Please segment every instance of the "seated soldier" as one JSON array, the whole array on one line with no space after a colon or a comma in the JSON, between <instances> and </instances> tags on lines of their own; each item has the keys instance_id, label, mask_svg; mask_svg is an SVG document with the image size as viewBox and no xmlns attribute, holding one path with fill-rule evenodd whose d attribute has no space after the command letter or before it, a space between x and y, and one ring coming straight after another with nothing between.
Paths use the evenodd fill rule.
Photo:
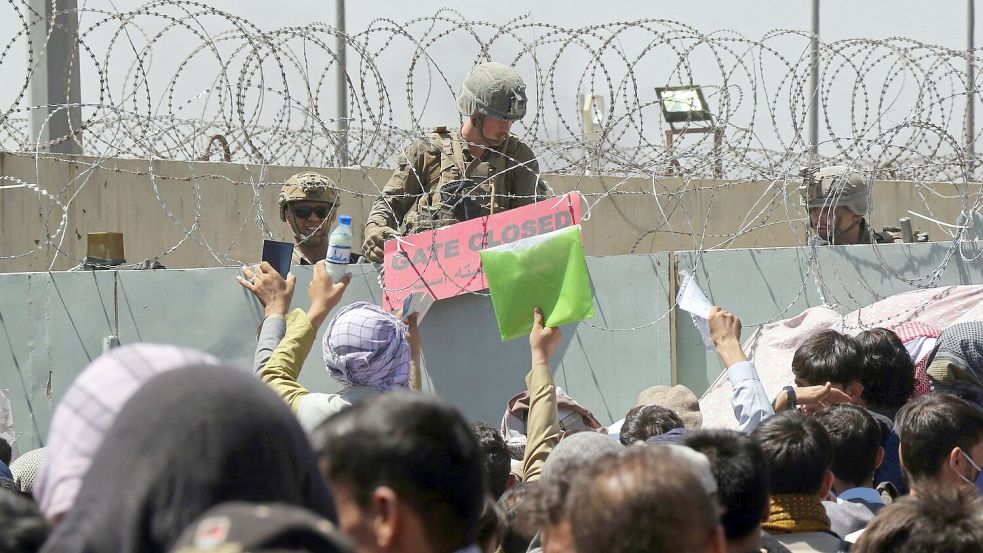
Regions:
<instances>
[{"instance_id":1,"label":"seated soldier","mask_svg":"<svg viewBox=\"0 0 983 553\"><path fill-rule=\"evenodd\" d=\"M293 251L292 265L311 265L325 259L329 243L328 238L337 220L340 201L335 183L324 175L312 171L294 175L288 179L278 196L279 217L290 226L296 245ZM361 256L352 251L350 262L355 264Z\"/></svg>"},{"instance_id":2,"label":"seated soldier","mask_svg":"<svg viewBox=\"0 0 983 553\"><path fill-rule=\"evenodd\" d=\"M820 245L843 245L885 243L892 243L896 241L894 234L901 235L901 229L885 228L883 233L875 231L865 218L871 212L871 179L857 171L845 166L828 166L817 169L813 168L803 169L800 173L803 179L799 189L803 206L807 209L809 217L809 227L813 234L813 240ZM912 241L928 242L927 232L913 232Z\"/></svg>"}]
</instances>

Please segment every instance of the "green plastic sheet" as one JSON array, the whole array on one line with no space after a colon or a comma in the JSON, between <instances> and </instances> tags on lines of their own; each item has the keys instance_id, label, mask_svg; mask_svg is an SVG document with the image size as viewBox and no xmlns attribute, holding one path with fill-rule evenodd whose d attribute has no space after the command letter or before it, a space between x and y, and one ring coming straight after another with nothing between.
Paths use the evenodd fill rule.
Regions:
<instances>
[{"instance_id":1,"label":"green plastic sheet","mask_svg":"<svg viewBox=\"0 0 983 553\"><path fill-rule=\"evenodd\" d=\"M577 225L480 251L484 274L487 280L502 340L506 341L529 334L532 328L534 307L541 307L547 327L555 327L594 317L593 298L581 237L581 227Z\"/></svg>"}]
</instances>

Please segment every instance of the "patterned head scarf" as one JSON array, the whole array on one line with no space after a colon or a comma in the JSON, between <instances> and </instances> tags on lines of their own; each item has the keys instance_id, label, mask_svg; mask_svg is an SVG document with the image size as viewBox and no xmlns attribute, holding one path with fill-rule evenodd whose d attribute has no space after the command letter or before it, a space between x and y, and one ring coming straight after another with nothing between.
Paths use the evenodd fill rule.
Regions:
<instances>
[{"instance_id":1,"label":"patterned head scarf","mask_svg":"<svg viewBox=\"0 0 983 553\"><path fill-rule=\"evenodd\" d=\"M42 512L50 520L69 511L74 503L83 479L89 468L94 455L123 405L146 381L163 372L191 365L219 365L218 360L204 352L170 345L139 343L118 348L94 360L75 380L58 403L50 424L45 461L41 467L33 492Z\"/></svg>"},{"instance_id":2,"label":"patterned head scarf","mask_svg":"<svg viewBox=\"0 0 983 553\"><path fill-rule=\"evenodd\" d=\"M9 468L15 482L21 492L29 494L32 493L37 476L46 456L46 448L42 447L26 452L12 462Z\"/></svg>"},{"instance_id":3,"label":"patterned head scarf","mask_svg":"<svg viewBox=\"0 0 983 553\"><path fill-rule=\"evenodd\" d=\"M80 489L76 503L45 544L42 553L166 553L187 526L213 506L229 501L256 503L279 502L304 508L336 522L332 497L318 467L317 457L295 415L278 395L252 375L231 367L191 366L165 372L145 383L123 406L94 457Z\"/></svg>"},{"instance_id":4,"label":"patterned head scarf","mask_svg":"<svg viewBox=\"0 0 983 553\"><path fill-rule=\"evenodd\" d=\"M939 337L935 350L931 356L927 372L931 380L932 391L947 392L963 398L983 408L983 321L973 321L953 325L943 330Z\"/></svg>"},{"instance_id":5,"label":"patterned head scarf","mask_svg":"<svg viewBox=\"0 0 983 553\"><path fill-rule=\"evenodd\" d=\"M331 321L324 335L322 347L324 363L332 378L349 386L366 386L385 391L405 389L409 386L410 350L406 337L407 325L378 306L364 302L355 302L341 310Z\"/></svg>"}]
</instances>

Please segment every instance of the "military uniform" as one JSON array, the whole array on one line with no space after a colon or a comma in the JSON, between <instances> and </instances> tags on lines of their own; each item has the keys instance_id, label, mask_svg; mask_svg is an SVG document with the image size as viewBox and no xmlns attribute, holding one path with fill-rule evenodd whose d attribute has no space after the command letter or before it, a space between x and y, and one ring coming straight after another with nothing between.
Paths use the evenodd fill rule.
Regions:
<instances>
[{"instance_id":1,"label":"military uniform","mask_svg":"<svg viewBox=\"0 0 983 553\"><path fill-rule=\"evenodd\" d=\"M878 232L869 226L865 218L861 223L861 231L860 229L861 244L877 244L894 243L901 240L895 240L895 237L885 232ZM814 234L813 239L817 244L822 246L829 245L829 242L824 238Z\"/></svg>"},{"instance_id":2,"label":"military uniform","mask_svg":"<svg viewBox=\"0 0 983 553\"><path fill-rule=\"evenodd\" d=\"M462 221L531 204L547 195L548 189L539 176L538 164L531 149L516 137L510 134L500 150L489 149L483 159L476 159L470 154L467 142L462 139L459 130L452 133L444 127L438 127L433 133L407 147L397 169L384 188L381 196L374 202L366 223L366 235L374 228L388 227L404 235L435 229Z\"/></svg>"},{"instance_id":3,"label":"military uniform","mask_svg":"<svg viewBox=\"0 0 983 553\"><path fill-rule=\"evenodd\" d=\"M363 254L374 262L383 262L385 241L395 235L404 235L430 230L533 203L547 194L548 188L540 178L538 164L530 148L513 135L507 135L503 143L486 137L484 126L489 120L515 122L525 116L527 104L524 81L514 68L495 62L477 64L466 76L457 98L458 109L461 115L468 118L465 123L479 135L481 144L486 148L483 159L474 159L460 130L452 133L442 126L405 149L397 169L372 207L364 229Z\"/></svg>"}]
</instances>

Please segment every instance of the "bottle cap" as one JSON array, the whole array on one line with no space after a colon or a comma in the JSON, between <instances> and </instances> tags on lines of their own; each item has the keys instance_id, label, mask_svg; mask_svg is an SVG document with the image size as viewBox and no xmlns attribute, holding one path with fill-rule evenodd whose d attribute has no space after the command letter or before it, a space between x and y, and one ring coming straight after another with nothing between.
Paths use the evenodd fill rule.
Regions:
<instances>
[{"instance_id":1,"label":"bottle cap","mask_svg":"<svg viewBox=\"0 0 983 553\"><path fill-rule=\"evenodd\" d=\"M340 224L349 225L351 224L351 216L347 215L340 215L338 220Z\"/></svg>"}]
</instances>

